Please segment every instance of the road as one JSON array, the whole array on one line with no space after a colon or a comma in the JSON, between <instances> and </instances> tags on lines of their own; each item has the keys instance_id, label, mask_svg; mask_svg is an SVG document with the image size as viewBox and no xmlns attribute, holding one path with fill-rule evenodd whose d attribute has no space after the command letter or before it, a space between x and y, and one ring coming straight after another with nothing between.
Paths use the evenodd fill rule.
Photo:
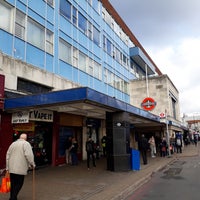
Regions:
<instances>
[{"instance_id":1,"label":"road","mask_svg":"<svg viewBox=\"0 0 200 200\"><path fill-rule=\"evenodd\" d=\"M154 174L151 180L147 183L131 194L126 200L167 200L171 199L192 200L198 200L200 199L199 195L200 191L200 159L199 155L194 157L183 157L175 161L160 171Z\"/></svg>"}]
</instances>

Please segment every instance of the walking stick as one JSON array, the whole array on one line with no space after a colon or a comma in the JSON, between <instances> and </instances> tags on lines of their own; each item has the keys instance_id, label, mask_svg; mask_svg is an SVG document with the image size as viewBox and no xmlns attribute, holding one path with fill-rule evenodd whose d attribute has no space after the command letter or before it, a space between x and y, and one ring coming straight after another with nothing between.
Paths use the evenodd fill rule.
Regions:
<instances>
[{"instance_id":1,"label":"walking stick","mask_svg":"<svg viewBox=\"0 0 200 200\"><path fill-rule=\"evenodd\" d=\"M32 173L33 177L32 177L33 179L32 182L33 180L32 185L32 200L35 200L35 169L33 166L33 170Z\"/></svg>"}]
</instances>

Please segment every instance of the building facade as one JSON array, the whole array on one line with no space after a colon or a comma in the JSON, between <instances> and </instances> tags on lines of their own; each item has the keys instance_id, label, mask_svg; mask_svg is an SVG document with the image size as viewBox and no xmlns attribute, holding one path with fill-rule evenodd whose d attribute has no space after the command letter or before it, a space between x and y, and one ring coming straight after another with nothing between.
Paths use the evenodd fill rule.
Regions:
<instances>
[{"instance_id":1,"label":"building facade","mask_svg":"<svg viewBox=\"0 0 200 200\"><path fill-rule=\"evenodd\" d=\"M107 164L109 170L125 170L130 169L130 158L131 134L134 134L134 127L142 127L144 123L148 125L155 125L162 127L158 113L150 113L132 105L136 105L131 99L130 81L145 75L158 75L162 74L145 50L111 5L108 0L62 0L58 1L52 0L27 0L8 0L0 2L0 71L4 87L0 98L4 100L1 112L1 122L0 137L2 162L0 168L5 166L4 157L8 146L19 133L27 131L29 140L33 146L38 165L48 162L53 165L58 165L65 162L65 140L70 136L75 136L79 144L78 155L80 160L86 158L85 145L88 136L92 136L97 146L101 146L100 140L103 135L107 135L111 143L109 151L109 157L112 162ZM122 148L118 148L119 144Z\"/></svg>"}]
</instances>

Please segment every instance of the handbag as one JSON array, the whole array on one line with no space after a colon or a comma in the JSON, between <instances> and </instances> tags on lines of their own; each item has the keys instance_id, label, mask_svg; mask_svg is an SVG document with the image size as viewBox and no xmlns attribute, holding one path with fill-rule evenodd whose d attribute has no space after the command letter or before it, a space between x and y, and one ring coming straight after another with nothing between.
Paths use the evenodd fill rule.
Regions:
<instances>
[{"instance_id":1,"label":"handbag","mask_svg":"<svg viewBox=\"0 0 200 200\"><path fill-rule=\"evenodd\" d=\"M0 189L0 193L6 193L10 192L11 186L10 179L10 175L7 171L5 175L2 179Z\"/></svg>"}]
</instances>

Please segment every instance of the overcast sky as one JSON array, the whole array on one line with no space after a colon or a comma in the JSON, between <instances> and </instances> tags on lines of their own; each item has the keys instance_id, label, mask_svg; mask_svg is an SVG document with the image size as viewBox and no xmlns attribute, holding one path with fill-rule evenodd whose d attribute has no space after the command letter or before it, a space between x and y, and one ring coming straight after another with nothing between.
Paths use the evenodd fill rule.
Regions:
<instances>
[{"instance_id":1,"label":"overcast sky","mask_svg":"<svg viewBox=\"0 0 200 200\"><path fill-rule=\"evenodd\" d=\"M109 0L127 25L156 64L163 74L167 74L177 88L179 92L180 105L181 113L190 114L200 114L200 38L200 0Z\"/></svg>"}]
</instances>

